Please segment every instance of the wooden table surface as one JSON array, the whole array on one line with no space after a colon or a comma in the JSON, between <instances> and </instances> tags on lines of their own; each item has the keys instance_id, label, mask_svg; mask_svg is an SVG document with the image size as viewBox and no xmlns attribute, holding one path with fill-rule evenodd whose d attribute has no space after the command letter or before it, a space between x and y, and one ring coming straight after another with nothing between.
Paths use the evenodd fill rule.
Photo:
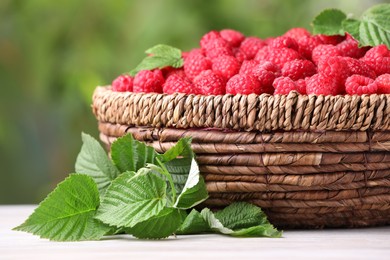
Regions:
<instances>
[{"instance_id":1,"label":"wooden table surface","mask_svg":"<svg viewBox=\"0 0 390 260\"><path fill-rule=\"evenodd\" d=\"M137 240L127 235L106 238L102 241L70 242L52 242L26 233L10 230L24 221L36 206L30 205L20 206L0 206L0 260L17 259L26 259L30 260L37 259L103 259L107 260L128 259L208 259L322 259L390 259L390 226L373 228L355 229L309 230L295 230L285 231L283 238L278 239L262 238L235 238L219 235L205 235L183 236L157 241L149 241Z\"/></svg>"}]
</instances>

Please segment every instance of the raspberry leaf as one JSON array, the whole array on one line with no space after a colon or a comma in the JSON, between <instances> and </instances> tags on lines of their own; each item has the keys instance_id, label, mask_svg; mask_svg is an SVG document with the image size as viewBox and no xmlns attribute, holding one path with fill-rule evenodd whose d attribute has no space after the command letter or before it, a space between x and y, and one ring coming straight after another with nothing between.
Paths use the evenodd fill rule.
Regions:
<instances>
[{"instance_id":1,"label":"raspberry leaf","mask_svg":"<svg viewBox=\"0 0 390 260\"><path fill-rule=\"evenodd\" d=\"M15 228L15 230L23 231L32 233L41 237L56 241L68 241L95 240L99 239L109 231L110 227L93 218L99 205L99 194L97 186L92 178L83 174L72 174L58 185L56 189L51 193L47 197L35 210L23 224Z\"/></svg>"},{"instance_id":2,"label":"raspberry leaf","mask_svg":"<svg viewBox=\"0 0 390 260\"><path fill-rule=\"evenodd\" d=\"M318 16L316 16L312 23L313 27L313 32L314 34L337 35L337 34L344 35L344 31L342 27L342 23L346 18L346 14L341 11L337 9L325 9L325 10L321 12Z\"/></svg>"},{"instance_id":3,"label":"raspberry leaf","mask_svg":"<svg viewBox=\"0 0 390 260\"><path fill-rule=\"evenodd\" d=\"M76 172L88 175L93 178L96 183L98 188L102 196L109 185L120 173L108 157L105 151L98 141L89 135L82 132L82 136L83 144L81 150L76 160L75 168Z\"/></svg>"},{"instance_id":4,"label":"raspberry leaf","mask_svg":"<svg viewBox=\"0 0 390 260\"><path fill-rule=\"evenodd\" d=\"M145 143L135 140L131 134L129 134L117 139L111 146L111 156L113 162L121 172L130 171L136 172L147 164L149 163L156 164L156 159L159 155L154 148L146 145Z\"/></svg>"},{"instance_id":5,"label":"raspberry leaf","mask_svg":"<svg viewBox=\"0 0 390 260\"><path fill-rule=\"evenodd\" d=\"M164 208L167 202L166 195L166 182L150 171L139 172L135 175L124 173L115 179L108 188L103 198L97 213L96 218L109 225L120 227L132 227L139 223L159 214Z\"/></svg>"},{"instance_id":6,"label":"raspberry leaf","mask_svg":"<svg viewBox=\"0 0 390 260\"><path fill-rule=\"evenodd\" d=\"M152 70L158 68L162 68L170 66L175 68L179 68L183 66L183 62L181 50L167 45L160 44L153 47L145 51L146 54L149 54L149 56L145 57L138 66L129 73L131 76L135 76L139 71L144 70Z\"/></svg>"},{"instance_id":7,"label":"raspberry leaf","mask_svg":"<svg viewBox=\"0 0 390 260\"><path fill-rule=\"evenodd\" d=\"M188 216L187 216L182 224L176 233L179 234L185 235L192 234L209 233L211 231L210 227L201 214L195 209L193 209Z\"/></svg>"},{"instance_id":8,"label":"raspberry leaf","mask_svg":"<svg viewBox=\"0 0 390 260\"><path fill-rule=\"evenodd\" d=\"M360 35L359 29L361 21L360 23L360 21L356 19L348 18L343 21L342 24L343 29L351 35L356 39L359 39L359 33Z\"/></svg>"},{"instance_id":9,"label":"raspberry leaf","mask_svg":"<svg viewBox=\"0 0 390 260\"><path fill-rule=\"evenodd\" d=\"M160 239L168 237L174 233L180 226L182 222L182 210L171 208L166 207L156 215L146 220L135 225L134 227L126 229L126 233L131 234L137 238L146 239Z\"/></svg>"},{"instance_id":10,"label":"raspberry leaf","mask_svg":"<svg viewBox=\"0 0 390 260\"><path fill-rule=\"evenodd\" d=\"M366 46L374 46L382 44L386 44L390 49L390 4L380 4L382 5L377 5L369 9L362 15L361 22L359 28L359 37L358 39L361 45Z\"/></svg>"}]
</instances>

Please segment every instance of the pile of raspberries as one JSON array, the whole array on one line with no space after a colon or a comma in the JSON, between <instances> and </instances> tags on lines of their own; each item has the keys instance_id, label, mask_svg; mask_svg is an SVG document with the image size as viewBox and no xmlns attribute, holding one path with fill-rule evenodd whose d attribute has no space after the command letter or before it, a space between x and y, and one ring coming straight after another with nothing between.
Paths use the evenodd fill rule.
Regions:
<instances>
[{"instance_id":1,"label":"pile of raspberries","mask_svg":"<svg viewBox=\"0 0 390 260\"><path fill-rule=\"evenodd\" d=\"M127 91L149 93L181 93L201 95L247 94L287 94L292 91L296 91L301 94L332 95L347 94L351 95L374 94L390 94L390 52L386 45L359 48L357 41L349 35L341 36L311 35L305 28L293 28L280 37L262 39L255 37L246 37L240 32L229 29L208 32L200 39L200 48L196 48L182 54L184 61L183 67L177 69L170 67L151 70L143 70L137 73L134 78L128 75L121 75L112 82L112 90L122 92Z\"/></svg>"}]
</instances>

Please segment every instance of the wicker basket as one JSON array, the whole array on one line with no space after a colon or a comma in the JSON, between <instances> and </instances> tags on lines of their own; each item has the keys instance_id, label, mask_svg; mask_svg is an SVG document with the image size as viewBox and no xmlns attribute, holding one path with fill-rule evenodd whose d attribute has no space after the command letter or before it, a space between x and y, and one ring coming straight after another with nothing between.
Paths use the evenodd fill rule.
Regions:
<instances>
[{"instance_id":1,"label":"wicker basket","mask_svg":"<svg viewBox=\"0 0 390 260\"><path fill-rule=\"evenodd\" d=\"M350 96L328 96L300 95L294 92L287 95L240 95L206 96L177 94L173 95L112 92L109 87L98 87L93 94L93 112L98 120L101 140L109 146L116 138L130 132L138 139L151 145L163 153L182 137L190 135L193 139L192 147L196 153L202 174L206 181L210 197L204 204L217 209L234 201L247 201L261 206L275 225L284 228L358 227L390 224L390 95Z\"/></svg>"}]
</instances>

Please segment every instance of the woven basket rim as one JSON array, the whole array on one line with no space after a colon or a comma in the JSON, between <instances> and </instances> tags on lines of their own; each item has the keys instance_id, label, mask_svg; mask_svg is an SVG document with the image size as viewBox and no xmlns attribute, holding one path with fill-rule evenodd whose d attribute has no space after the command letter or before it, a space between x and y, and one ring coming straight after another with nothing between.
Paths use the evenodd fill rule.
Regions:
<instances>
[{"instance_id":1,"label":"woven basket rim","mask_svg":"<svg viewBox=\"0 0 390 260\"><path fill-rule=\"evenodd\" d=\"M354 95L339 95L335 96L313 95L302 95L296 92L292 92L287 95L255 94L245 95L237 94L213 95L209 96L179 93L172 94L160 93L140 93L112 91L110 86L99 86L94 90L92 108L98 121L139 126L185 128L205 128L228 129L246 131L272 131L281 130L285 131L300 130L330 130L341 131L345 130L356 131L376 130L374 131L390 130L390 94Z\"/></svg>"}]
</instances>

